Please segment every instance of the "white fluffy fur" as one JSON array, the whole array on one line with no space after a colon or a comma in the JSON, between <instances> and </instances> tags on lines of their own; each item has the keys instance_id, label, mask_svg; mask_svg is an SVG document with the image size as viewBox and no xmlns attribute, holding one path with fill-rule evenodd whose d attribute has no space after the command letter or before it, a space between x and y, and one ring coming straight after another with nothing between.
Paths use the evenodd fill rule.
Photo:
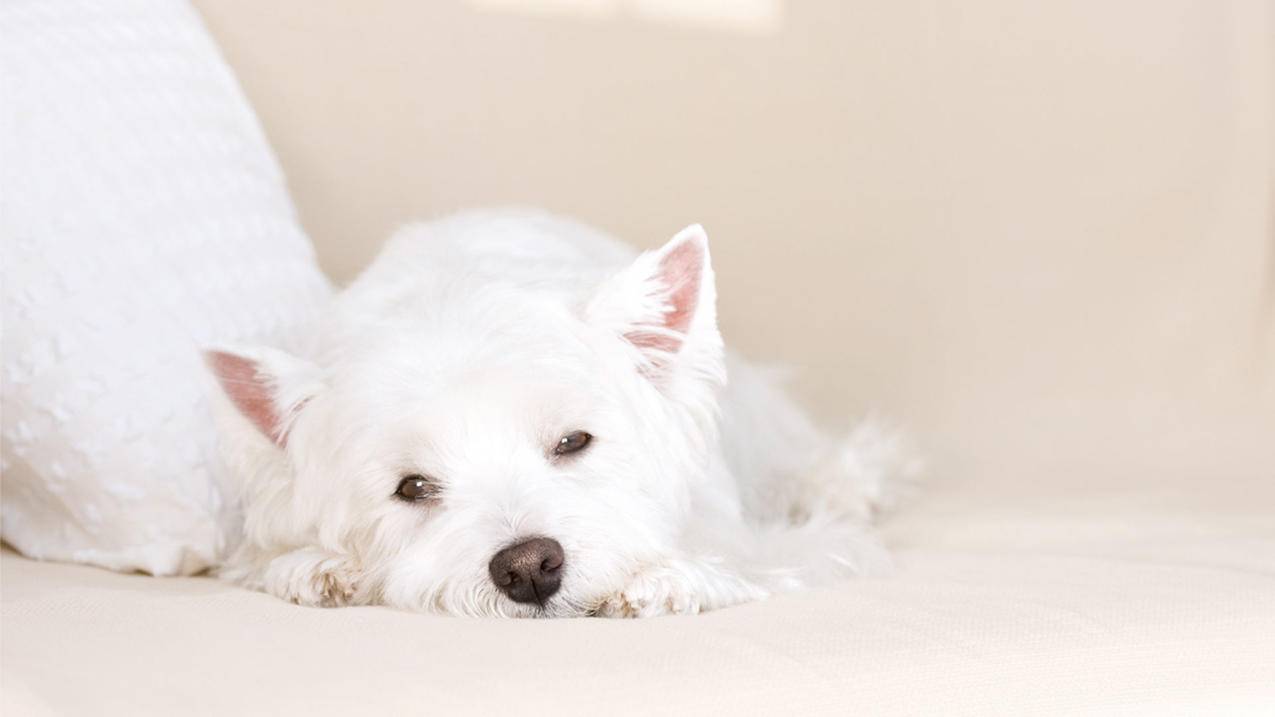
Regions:
<instances>
[{"instance_id":1,"label":"white fluffy fur","mask_svg":"<svg viewBox=\"0 0 1275 717\"><path fill-rule=\"evenodd\" d=\"M267 349L238 348L273 401L283 439L271 440L224 401L221 424L242 511L242 538L223 564L222 576L296 602L317 605L375 604L456 614L529 617L590 615L631 616L699 612L878 569L889 562L870 525L876 509L893 502L892 482L916 473L917 465L895 436L868 424L840 442L818 431L766 373L724 352L716 324L713 276L703 229L690 226L659 251L642 254L575 222L533 211L471 212L400 230L371 267L335 300L313 354L301 359ZM552 536L566 552L562 587L544 606L517 603L502 595L488 576L488 562L502 547L531 536ZM432 505L411 504L392 497L402 475L423 474L438 482L442 496ZM596 437L582 454L557 458L550 454L559 437L578 429ZM667 276L665 260L673 252L692 260L695 276ZM685 331L668 327L668 318L689 307Z\"/></svg>"}]
</instances>

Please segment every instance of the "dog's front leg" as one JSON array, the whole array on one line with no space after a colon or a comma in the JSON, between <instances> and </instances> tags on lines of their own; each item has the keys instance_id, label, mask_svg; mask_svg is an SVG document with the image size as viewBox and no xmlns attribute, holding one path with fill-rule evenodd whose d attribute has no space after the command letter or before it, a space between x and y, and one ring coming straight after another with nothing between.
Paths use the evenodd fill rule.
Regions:
<instances>
[{"instance_id":1,"label":"dog's front leg","mask_svg":"<svg viewBox=\"0 0 1275 717\"><path fill-rule=\"evenodd\" d=\"M716 559L673 558L644 568L632 577L623 589L606 599L594 613L606 617L645 617L668 614L691 614L764 598L769 595L769 591L727 567Z\"/></svg>"},{"instance_id":2,"label":"dog's front leg","mask_svg":"<svg viewBox=\"0 0 1275 717\"><path fill-rule=\"evenodd\" d=\"M351 557L312 548L302 548L286 552L260 556L222 570L223 577L246 586L255 588L300 605L326 607L344 606L355 603L358 592L360 571Z\"/></svg>"}]
</instances>

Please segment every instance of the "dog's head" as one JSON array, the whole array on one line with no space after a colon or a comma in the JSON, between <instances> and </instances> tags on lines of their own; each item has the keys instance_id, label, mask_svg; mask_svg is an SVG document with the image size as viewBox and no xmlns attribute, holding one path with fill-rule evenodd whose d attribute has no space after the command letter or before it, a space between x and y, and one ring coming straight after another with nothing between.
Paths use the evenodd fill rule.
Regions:
<instances>
[{"instance_id":1,"label":"dog's head","mask_svg":"<svg viewBox=\"0 0 1275 717\"><path fill-rule=\"evenodd\" d=\"M691 227L595 287L583 302L463 284L459 277L455 305L434 306L421 321L388 318L371 326L350 326L338 304L316 363L267 349L208 352L209 363L224 392L223 441L232 457L244 519L243 559L256 561L304 547L338 557L360 601L468 615L552 616L586 614L617 589L637 568L670 553L687 516L691 484L703 475L715 432L716 393L724 381L722 346L716 325L714 284L706 239L700 227Z\"/></svg>"}]
</instances>

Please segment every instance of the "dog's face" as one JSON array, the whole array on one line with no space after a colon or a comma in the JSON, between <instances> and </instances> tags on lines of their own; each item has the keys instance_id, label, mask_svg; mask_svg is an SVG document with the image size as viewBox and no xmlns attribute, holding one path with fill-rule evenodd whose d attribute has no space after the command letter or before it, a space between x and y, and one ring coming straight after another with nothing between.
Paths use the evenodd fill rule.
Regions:
<instances>
[{"instance_id":1,"label":"dog's face","mask_svg":"<svg viewBox=\"0 0 1275 717\"><path fill-rule=\"evenodd\" d=\"M704 234L694 227L598 286L578 304L528 296L465 297L418 325L383 327L337 346L317 365L272 351L212 352L208 357L236 415L223 423L240 486L246 536L240 559L262 562L275 555L306 548L331 555L347 574L335 577L353 588L353 600L467 615L560 616L587 614L624 585L637 569L672 553L686 516L690 483L703 472L714 429L715 394L723 379L721 344L715 324L712 276ZM475 319L474 309L500 319L494 324Z\"/></svg>"}]
</instances>

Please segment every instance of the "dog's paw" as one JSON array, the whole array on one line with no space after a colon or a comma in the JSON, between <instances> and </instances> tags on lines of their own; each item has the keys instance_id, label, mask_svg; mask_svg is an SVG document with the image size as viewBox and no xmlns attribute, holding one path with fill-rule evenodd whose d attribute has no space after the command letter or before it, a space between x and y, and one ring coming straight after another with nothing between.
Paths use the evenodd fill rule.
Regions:
<instances>
[{"instance_id":1,"label":"dog's paw","mask_svg":"<svg viewBox=\"0 0 1275 717\"><path fill-rule=\"evenodd\" d=\"M765 599L769 594L767 590L729 569L716 560L674 559L668 562L647 568L632 577L624 588L608 598L594 611L596 615L610 617L646 617L671 614L688 615L750 601Z\"/></svg>"},{"instance_id":2,"label":"dog's paw","mask_svg":"<svg viewBox=\"0 0 1275 717\"><path fill-rule=\"evenodd\" d=\"M353 604L358 593L358 571L351 560L343 556L333 555L312 550L298 550L278 557L270 562L263 579L265 590L298 605L318 607L335 607Z\"/></svg>"},{"instance_id":3,"label":"dog's paw","mask_svg":"<svg viewBox=\"0 0 1275 717\"><path fill-rule=\"evenodd\" d=\"M337 567L331 570L320 571L315 577L315 595L318 601L312 604L324 607L334 607L348 605L354 601L358 586L351 572L343 567Z\"/></svg>"},{"instance_id":4,"label":"dog's paw","mask_svg":"<svg viewBox=\"0 0 1275 717\"><path fill-rule=\"evenodd\" d=\"M601 604L596 612L599 616L631 618L673 614L697 614L703 609L703 605L690 580L675 571L665 568L658 568L639 573L624 588Z\"/></svg>"}]
</instances>

